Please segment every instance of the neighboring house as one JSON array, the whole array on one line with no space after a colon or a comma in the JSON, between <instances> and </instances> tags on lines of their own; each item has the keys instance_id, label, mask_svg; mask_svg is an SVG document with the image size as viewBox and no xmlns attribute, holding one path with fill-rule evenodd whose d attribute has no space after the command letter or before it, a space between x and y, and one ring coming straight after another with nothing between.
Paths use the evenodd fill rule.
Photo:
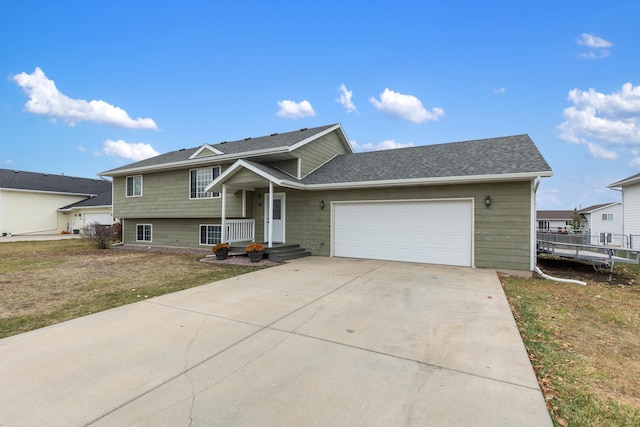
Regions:
<instances>
[{"instance_id":1,"label":"neighboring house","mask_svg":"<svg viewBox=\"0 0 640 427\"><path fill-rule=\"evenodd\" d=\"M552 176L551 169L529 137L521 135L355 154L340 124L321 127L178 150L101 173L114 179L114 215L123 221L123 242L131 244L208 247L220 241L263 241L269 246L279 242L300 244L314 255L379 259L530 271L535 267L535 191L540 177Z\"/></svg>"},{"instance_id":2,"label":"neighboring house","mask_svg":"<svg viewBox=\"0 0 640 427\"><path fill-rule=\"evenodd\" d=\"M17 235L26 234L56 234L78 230L84 225L94 222L112 225L112 186L111 181L100 179L91 179L4 169L0 169L0 233Z\"/></svg>"},{"instance_id":3,"label":"neighboring house","mask_svg":"<svg viewBox=\"0 0 640 427\"><path fill-rule=\"evenodd\" d=\"M622 204L618 202L604 204L594 205L578 211L581 216L585 218L585 233L590 236L589 243L595 245L608 245L625 246L622 225Z\"/></svg>"},{"instance_id":4,"label":"neighboring house","mask_svg":"<svg viewBox=\"0 0 640 427\"><path fill-rule=\"evenodd\" d=\"M536 212L537 230L541 232L567 233L571 231L571 225L574 214L574 210L539 210Z\"/></svg>"},{"instance_id":5,"label":"neighboring house","mask_svg":"<svg viewBox=\"0 0 640 427\"><path fill-rule=\"evenodd\" d=\"M640 249L640 174L636 174L616 182L607 187L621 191L622 195L622 233L628 236L629 240L629 247L633 249Z\"/></svg>"}]
</instances>

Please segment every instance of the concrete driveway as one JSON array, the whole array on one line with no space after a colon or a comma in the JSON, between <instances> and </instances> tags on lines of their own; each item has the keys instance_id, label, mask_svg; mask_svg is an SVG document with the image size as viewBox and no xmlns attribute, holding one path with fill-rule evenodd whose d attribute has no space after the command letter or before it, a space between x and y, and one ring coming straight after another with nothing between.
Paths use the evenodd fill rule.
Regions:
<instances>
[{"instance_id":1,"label":"concrete driveway","mask_svg":"<svg viewBox=\"0 0 640 427\"><path fill-rule=\"evenodd\" d=\"M225 426L266 425L396 426L401 425L552 426L551 420L497 276L494 271L405 263L318 257L308 257L279 266L130 305L0 340L0 425L95 426Z\"/></svg>"}]
</instances>

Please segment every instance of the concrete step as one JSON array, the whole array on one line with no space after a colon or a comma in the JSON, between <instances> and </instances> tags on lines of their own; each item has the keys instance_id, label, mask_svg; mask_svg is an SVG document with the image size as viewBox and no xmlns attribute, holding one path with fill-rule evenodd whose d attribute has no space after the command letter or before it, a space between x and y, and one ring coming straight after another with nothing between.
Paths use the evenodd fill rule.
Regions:
<instances>
[{"instance_id":1,"label":"concrete step","mask_svg":"<svg viewBox=\"0 0 640 427\"><path fill-rule=\"evenodd\" d=\"M301 248L299 244L274 244L272 248L268 248L266 243L263 243L265 247L264 253L270 261L279 262L283 262L290 259L294 259L311 255L311 253L303 248ZM231 244L230 255L244 254L246 246L247 246L252 242L236 242L238 243Z\"/></svg>"},{"instance_id":2,"label":"concrete step","mask_svg":"<svg viewBox=\"0 0 640 427\"><path fill-rule=\"evenodd\" d=\"M269 260L275 262L283 262L288 260L293 259L299 258L312 255L311 253L303 248L299 247L295 248L279 249L273 252L273 247L267 255Z\"/></svg>"}]
</instances>

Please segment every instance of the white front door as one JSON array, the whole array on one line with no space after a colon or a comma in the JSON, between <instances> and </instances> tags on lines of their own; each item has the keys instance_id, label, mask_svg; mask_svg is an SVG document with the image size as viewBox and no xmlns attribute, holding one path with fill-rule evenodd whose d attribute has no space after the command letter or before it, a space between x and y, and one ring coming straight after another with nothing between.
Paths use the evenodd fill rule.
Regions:
<instances>
[{"instance_id":1,"label":"white front door","mask_svg":"<svg viewBox=\"0 0 640 427\"><path fill-rule=\"evenodd\" d=\"M281 243L285 243L285 193L274 193L273 198L273 218L272 231L273 235L272 240L274 242ZM265 210L265 241L269 242L269 214L268 210L269 204L269 195L267 192L264 197L265 203L264 202Z\"/></svg>"}]
</instances>

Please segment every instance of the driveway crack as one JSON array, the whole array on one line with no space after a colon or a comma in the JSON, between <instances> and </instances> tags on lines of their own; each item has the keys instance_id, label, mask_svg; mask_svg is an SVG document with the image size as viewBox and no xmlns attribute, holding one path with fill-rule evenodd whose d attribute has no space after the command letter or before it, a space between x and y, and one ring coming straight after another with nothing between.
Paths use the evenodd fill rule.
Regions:
<instances>
[{"instance_id":1,"label":"driveway crack","mask_svg":"<svg viewBox=\"0 0 640 427\"><path fill-rule=\"evenodd\" d=\"M187 344L185 348L184 355L184 372L185 376L188 380L191 388L191 402L189 414L189 426L191 426L193 422L193 410L195 406L196 398L197 394L195 390L195 386L192 378L190 374L189 359L189 353L191 348L197 340L199 336L201 330L205 325L207 321L206 315L202 320L201 324L196 330L194 335L191 339Z\"/></svg>"}]
</instances>

